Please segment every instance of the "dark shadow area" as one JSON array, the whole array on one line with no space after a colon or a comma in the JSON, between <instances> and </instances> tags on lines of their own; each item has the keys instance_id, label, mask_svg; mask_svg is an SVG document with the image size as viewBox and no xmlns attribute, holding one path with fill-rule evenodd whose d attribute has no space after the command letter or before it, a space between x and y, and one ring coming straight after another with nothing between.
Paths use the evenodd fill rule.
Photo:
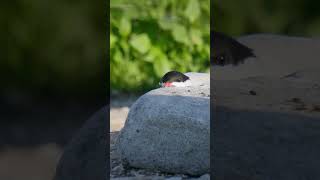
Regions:
<instances>
[{"instance_id":1,"label":"dark shadow area","mask_svg":"<svg viewBox=\"0 0 320 180\"><path fill-rule=\"evenodd\" d=\"M214 134L213 145L213 152L214 156L213 161L215 171L214 179L221 180L237 179L240 180L256 180L279 179L283 180L320 179L318 151L320 148L320 134L319 130L320 126L320 118L318 118L291 113L268 112L231 109L227 107L218 106L210 111L215 114L213 122L216 128L213 130Z\"/></svg>"},{"instance_id":2,"label":"dark shadow area","mask_svg":"<svg viewBox=\"0 0 320 180\"><path fill-rule=\"evenodd\" d=\"M244 0L235 5L234 1L226 0L222 1L216 0L211 5L212 12L211 17L211 30L221 32L238 42L226 41L210 41L217 44L211 45L211 60L220 60L220 63L210 64L215 66L211 68L211 94L213 94L211 110L212 129L211 142L211 160L213 168L213 178L219 180L235 179L240 180L279 180L320 179L320 174L318 170L320 165L318 154L320 148L319 137L320 118L319 109L319 74L320 64L318 60L319 54L319 11L314 11L319 1L309 0L298 0L293 2L289 0L278 1L250 0ZM253 51L254 56L242 58L241 63L234 65L226 63L233 59L241 58L236 53L242 49L236 47L237 42ZM216 37L212 36L211 40Z\"/></svg>"},{"instance_id":3,"label":"dark shadow area","mask_svg":"<svg viewBox=\"0 0 320 180\"><path fill-rule=\"evenodd\" d=\"M0 80L0 179L50 180L54 173L56 164L66 145L86 120L95 112L108 103L109 84L107 54L108 46L107 29L107 1L94 2L61 0L46 2L36 0L24 1L19 0L3 3L1 10L2 17L0 32L1 45Z\"/></svg>"},{"instance_id":4,"label":"dark shadow area","mask_svg":"<svg viewBox=\"0 0 320 180\"><path fill-rule=\"evenodd\" d=\"M2 105L0 112L1 116L1 123L0 130L2 134L0 140L0 147L3 148L9 146L20 147L36 146L47 143L55 143L60 146L64 146L69 140L77 129L81 127L84 122L99 108L103 105L103 102L90 103L86 104L73 103L67 104L63 103L63 99L60 103L52 104L49 100L44 102L32 104L20 105Z\"/></svg>"},{"instance_id":5,"label":"dark shadow area","mask_svg":"<svg viewBox=\"0 0 320 180\"><path fill-rule=\"evenodd\" d=\"M109 107L107 106L102 108L93 115L74 136L67 146L65 147L64 152L58 164L55 177L55 180L66 180L75 179L80 180L97 179L105 179L107 176L107 170L109 169L109 165L107 155L109 153L108 138L108 127L109 113Z\"/></svg>"}]
</instances>

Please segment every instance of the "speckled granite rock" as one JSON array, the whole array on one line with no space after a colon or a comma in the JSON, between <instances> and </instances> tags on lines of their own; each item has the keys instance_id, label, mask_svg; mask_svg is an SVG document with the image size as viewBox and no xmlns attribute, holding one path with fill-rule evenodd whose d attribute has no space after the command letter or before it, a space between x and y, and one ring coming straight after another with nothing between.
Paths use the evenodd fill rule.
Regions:
<instances>
[{"instance_id":1,"label":"speckled granite rock","mask_svg":"<svg viewBox=\"0 0 320 180\"><path fill-rule=\"evenodd\" d=\"M201 175L209 172L210 164L210 113L209 109L210 91L210 81L209 74L197 73L187 73L193 85L190 87L181 87L161 88L153 90L140 97L131 108L126 123L119 136L117 147L123 163L129 166L140 168L153 169L173 173L178 173L194 175Z\"/></svg>"}]
</instances>

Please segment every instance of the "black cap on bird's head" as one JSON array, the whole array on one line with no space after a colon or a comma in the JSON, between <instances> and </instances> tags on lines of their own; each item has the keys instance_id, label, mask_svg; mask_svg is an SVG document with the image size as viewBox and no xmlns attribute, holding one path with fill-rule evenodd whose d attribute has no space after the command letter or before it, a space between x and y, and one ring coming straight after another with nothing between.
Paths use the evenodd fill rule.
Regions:
<instances>
[{"instance_id":1,"label":"black cap on bird's head","mask_svg":"<svg viewBox=\"0 0 320 180\"><path fill-rule=\"evenodd\" d=\"M160 83L161 87L182 87L187 86L188 83L186 82L189 82L190 78L182 73L181 73L177 71L169 71L171 72L167 72L161 79L159 85Z\"/></svg>"},{"instance_id":2,"label":"black cap on bird's head","mask_svg":"<svg viewBox=\"0 0 320 180\"><path fill-rule=\"evenodd\" d=\"M211 60L211 65L215 65L222 66L231 64L234 65L238 65L239 63L243 63L245 59L251 57L255 57L253 50L240 43L234 39L223 34L218 32L212 31L211 32L211 48Z\"/></svg>"}]
</instances>

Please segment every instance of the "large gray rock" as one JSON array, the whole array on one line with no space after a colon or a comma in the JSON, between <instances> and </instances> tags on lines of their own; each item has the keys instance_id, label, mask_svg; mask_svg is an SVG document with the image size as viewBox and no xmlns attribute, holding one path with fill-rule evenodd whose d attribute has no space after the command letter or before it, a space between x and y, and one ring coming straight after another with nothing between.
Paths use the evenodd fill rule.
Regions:
<instances>
[{"instance_id":1,"label":"large gray rock","mask_svg":"<svg viewBox=\"0 0 320 180\"><path fill-rule=\"evenodd\" d=\"M195 73L186 74L191 78L192 87L183 87L161 88L153 90L140 97L133 105L130 110L126 123L119 136L117 147L122 160L126 164L133 167L152 169L174 173L180 173L194 175L201 175L209 172L210 164L210 113L209 109L210 91L210 81L209 74Z\"/></svg>"}]
</instances>

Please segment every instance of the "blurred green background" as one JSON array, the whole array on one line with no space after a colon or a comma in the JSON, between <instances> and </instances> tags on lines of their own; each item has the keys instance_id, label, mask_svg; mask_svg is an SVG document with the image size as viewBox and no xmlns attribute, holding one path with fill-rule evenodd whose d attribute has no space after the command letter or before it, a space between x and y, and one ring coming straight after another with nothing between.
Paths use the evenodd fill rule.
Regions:
<instances>
[{"instance_id":1,"label":"blurred green background","mask_svg":"<svg viewBox=\"0 0 320 180\"><path fill-rule=\"evenodd\" d=\"M36 96L43 94L48 96L81 97L94 95L98 98L106 94L107 84L102 84L109 78L113 90L134 92L153 88L158 82L160 77L168 70L208 72L210 1L204 0L111 0L111 27L107 27L106 19L107 9L105 4L84 1L60 0L45 2L40 0L16 1L6 2L1 6L0 39L4 42L0 46L1 50L0 71L0 94L6 94L17 91ZM216 0L211 3L214 29L221 31L233 36L262 32L304 36L317 36L320 31L320 1L314 0L243 0L238 3L232 0ZM108 63L106 59L108 30L110 30L110 78L106 72Z\"/></svg>"},{"instance_id":2,"label":"blurred green background","mask_svg":"<svg viewBox=\"0 0 320 180\"><path fill-rule=\"evenodd\" d=\"M1 2L0 11L0 129L0 179L51 180L54 173L56 164L65 146L74 134L93 113L107 104L108 83L108 73L107 48L109 34L107 26L108 14L108 2L104 0L99 1L71 0L55 0L51 1L33 0L14 0Z\"/></svg>"},{"instance_id":3,"label":"blurred green background","mask_svg":"<svg viewBox=\"0 0 320 180\"><path fill-rule=\"evenodd\" d=\"M106 21L107 7L105 1L102 7L100 3L92 3L82 0L77 1L69 0L41 1L42 0L15 0L1 5L1 20L2 26L0 35L3 40L1 44L0 78L1 84L0 93L5 94L18 91L35 97L40 96L53 96L67 98L84 98L84 96L97 97L106 96L106 84L102 84L107 81L106 73L107 32Z\"/></svg>"},{"instance_id":4,"label":"blurred green background","mask_svg":"<svg viewBox=\"0 0 320 180\"><path fill-rule=\"evenodd\" d=\"M320 30L320 13L319 9L320 5L320 1L316 0L244 0L237 2L233 0L214 0L211 6L213 10L212 27L217 30L235 36L254 33L270 33L283 34L295 36L319 36Z\"/></svg>"},{"instance_id":5,"label":"blurred green background","mask_svg":"<svg viewBox=\"0 0 320 180\"><path fill-rule=\"evenodd\" d=\"M167 72L171 70L175 70L183 72L193 71L198 72L209 72L210 32L210 0L160 0L111 0L110 7L110 80L112 91L131 92L137 92L154 88L158 85L159 79Z\"/></svg>"}]
</instances>

